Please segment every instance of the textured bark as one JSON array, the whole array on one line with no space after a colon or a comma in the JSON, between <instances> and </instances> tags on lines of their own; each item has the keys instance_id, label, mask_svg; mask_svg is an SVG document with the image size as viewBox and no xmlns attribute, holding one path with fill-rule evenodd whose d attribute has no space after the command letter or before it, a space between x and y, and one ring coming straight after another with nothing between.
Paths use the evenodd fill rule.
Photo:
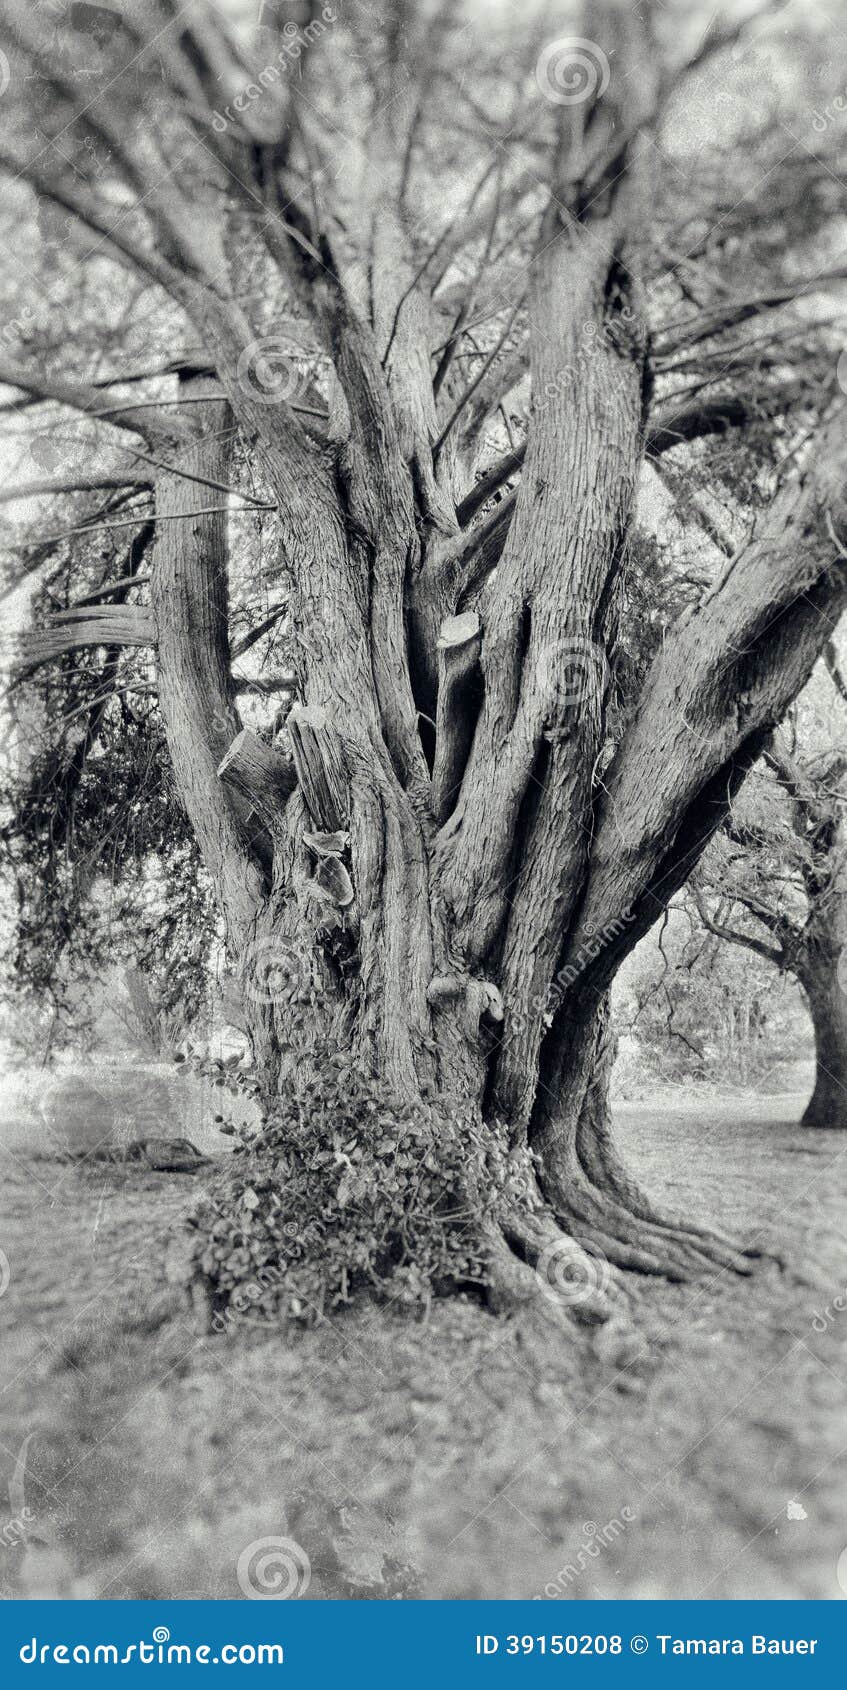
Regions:
<instances>
[{"instance_id":1,"label":"textured bark","mask_svg":"<svg viewBox=\"0 0 847 1690\"><path fill-rule=\"evenodd\" d=\"M305 802L316 827L332 832L346 826L350 806L340 738L322 706L294 706L288 717L288 728L296 774Z\"/></svg>"},{"instance_id":2,"label":"textured bark","mask_svg":"<svg viewBox=\"0 0 847 1690\"><path fill-rule=\"evenodd\" d=\"M815 848L807 871L809 915L792 959L793 969L802 984L811 1015L815 1041L816 1065L814 1091L802 1118L805 1125L819 1127L847 1127L847 826L843 790L838 798L837 774L844 774L844 757L839 758L824 778L821 792L809 794L808 780L802 781L796 793L795 827L811 832ZM781 761L783 777L789 772Z\"/></svg>"},{"instance_id":3,"label":"textured bark","mask_svg":"<svg viewBox=\"0 0 847 1690\"><path fill-rule=\"evenodd\" d=\"M90 608L53 613L49 628L25 632L17 637L19 668L31 668L78 648L104 646L146 647L155 644L155 630L151 614L144 606L118 605L91 606Z\"/></svg>"},{"instance_id":4,"label":"textured bark","mask_svg":"<svg viewBox=\"0 0 847 1690\"><path fill-rule=\"evenodd\" d=\"M187 515L197 508L197 487L180 475L161 471L156 481L157 534L152 563L151 606L156 632L159 700L177 785L220 899L234 943L250 931L263 891L263 873L247 839L246 823L217 777L218 765L240 728L230 672L226 524L222 511L184 521L168 521L169 517ZM231 459L231 418L226 404L211 400L208 407L196 406L204 420L195 419L196 437L184 448L177 468L224 482ZM202 398L214 384L200 376L183 382L187 397Z\"/></svg>"},{"instance_id":5,"label":"textured bark","mask_svg":"<svg viewBox=\"0 0 847 1690\"><path fill-rule=\"evenodd\" d=\"M804 1126L821 1128L847 1128L847 968L839 963L846 950L836 955L821 956L802 967L801 978L812 1020L815 1042L816 1066L814 1090L802 1118Z\"/></svg>"},{"instance_id":6,"label":"textured bark","mask_svg":"<svg viewBox=\"0 0 847 1690\"><path fill-rule=\"evenodd\" d=\"M691 1218L658 1209L630 1176L615 1151L610 1122L608 1084L614 1052L609 1034L607 1001L587 994L571 1003L568 1037L548 1037L529 1141L540 1167L540 1186L559 1221L576 1238L600 1251L614 1267L681 1280L715 1266L747 1274L760 1252L745 1250L716 1230L694 1224Z\"/></svg>"},{"instance_id":7,"label":"textured bark","mask_svg":"<svg viewBox=\"0 0 847 1690\"><path fill-rule=\"evenodd\" d=\"M343 282L324 269L307 280L322 294L326 327L344 384L334 416L332 457L311 442L283 405L271 407L256 401L238 380L239 325L205 294L197 302L198 322L215 348L218 372L243 430L250 433L278 502L282 552L298 561L289 621L299 690L309 723L339 746L346 797L315 816L309 809L308 778L301 819L289 804L291 841L286 853L278 852L274 897L258 918L261 934L298 932L303 943L319 944L322 915L304 900L304 884L312 876L301 837L304 831L342 826L350 833L350 874L356 901L348 921L355 929L357 953L352 990L356 1012L345 1016L357 1061L400 1094L413 1094L421 1083L435 1084L440 1069L426 992L435 970L436 949L444 947L430 896L426 841L433 831L429 810L429 777L420 741L405 644L404 575L408 555L417 551L413 469L404 460L382 369L369 336L346 300ZM297 713L287 719L296 763ZM338 784L327 761L322 783L328 791Z\"/></svg>"},{"instance_id":8,"label":"textured bark","mask_svg":"<svg viewBox=\"0 0 847 1690\"><path fill-rule=\"evenodd\" d=\"M298 780L292 757L286 756L274 746L267 744L249 729L242 729L233 741L217 769L219 778L240 793L265 826L274 831L280 826L285 805Z\"/></svg>"},{"instance_id":9,"label":"textured bark","mask_svg":"<svg viewBox=\"0 0 847 1690\"><path fill-rule=\"evenodd\" d=\"M603 983L693 869L708 839L723 819L734 791L809 675L822 644L847 602L847 570L829 531L847 529L847 410L836 409L799 475L782 490L752 536L695 613L669 637L651 669L631 725L604 779L604 793L598 806L584 899L560 960L587 984Z\"/></svg>"}]
</instances>

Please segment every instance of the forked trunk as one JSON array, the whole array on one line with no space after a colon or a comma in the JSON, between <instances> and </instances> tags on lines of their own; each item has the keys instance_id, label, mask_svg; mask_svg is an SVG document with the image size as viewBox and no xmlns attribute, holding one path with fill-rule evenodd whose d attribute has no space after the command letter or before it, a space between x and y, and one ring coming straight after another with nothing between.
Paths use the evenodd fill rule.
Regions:
<instances>
[{"instance_id":1,"label":"forked trunk","mask_svg":"<svg viewBox=\"0 0 847 1690\"><path fill-rule=\"evenodd\" d=\"M125 113L100 89L95 125L136 208L128 229L92 185L23 172L175 302L189 329L178 400L99 407L99 391L4 363L5 381L142 437L155 472L156 537L147 613L86 610L82 629L156 647L158 699L174 777L219 903L255 1060L243 1080L264 1100L266 1120L249 1156L233 1157L196 1259L218 1307L264 1272L290 1308L345 1301L352 1285L400 1284L418 1296L447 1285L482 1286L494 1302L560 1306L597 1321L622 1294L621 1268L677 1276L715 1262L746 1270L747 1256L683 1218L660 1216L619 1164L610 1133L608 993L619 964L689 875L752 764L803 684L847 597L847 413L836 407L700 604L667 629L638 699L628 699L619 642L654 381L676 375L675 355L771 306L761 298L679 318L672 275L647 266L657 129L674 83L648 8L587 0L575 36L549 43L536 62L536 88L551 109L509 126L532 163L517 175L500 147L461 211L450 143L444 225L432 244L415 190L444 53L454 51L452 7L420 24L413 7L395 8L368 76L346 48L342 18L325 44L329 72L355 65L341 104L342 172L314 101L270 91L268 66L218 125L221 90L245 81L243 48L204 23L168 45L159 31L152 112L161 113L160 73L178 101L172 170L145 144L128 155ZM262 558L274 557L296 701L280 732L245 730L233 683L228 588L230 517L263 510ZM676 399L652 449L712 431L707 412ZM511 451L474 486L473 460L499 404ZM531 394L526 440L515 442L504 406L528 359ZM406 87L407 58L429 62L418 24L437 49L414 98ZM836 1007L828 986L822 1068L831 1067ZM47 655L77 648L82 634L52 626ZM310 25L297 80L310 74L320 27ZM16 9L27 56L50 69ZM63 73L47 77L64 106L73 93ZM182 148L180 112L204 146ZM486 326L514 298L496 341ZM532 237L524 203L540 189ZM315 391L298 392L305 356Z\"/></svg>"},{"instance_id":2,"label":"forked trunk","mask_svg":"<svg viewBox=\"0 0 847 1690\"><path fill-rule=\"evenodd\" d=\"M657 93L635 12L601 6L613 42L638 63L638 78L618 75L597 111L563 107L551 195L526 297L534 415L510 521L458 533L462 490L451 486L452 443L465 402L428 374L439 331L388 194L402 157L382 124L369 136L360 171L372 252L357 286L340 230L289 251L273 218L265 229L270 253L294 272L330 364L325 431L243 374L249 327L219 294L188 285L193 323L276 506L277 541L292 584L287 619L298 700L273 746L239 730L223 748L212 725L235 715L222 675L226 558L221 533L193 526L184 570L174 540L161 540L153 595L159 632L160 696L178 780L227 916L231 954L241 979L267 1123L250 1162L233 1162L233 1188L198 1259L219 1308L252 1273L271 1269L286 1305L344 1301L353 1284L478 1285L499 1306L554 1307L595 1322L622 1296L621 1268L678 1277L716 1263L748 1271L747 1254L680 1217L659 1216L623 1169L613 1149L608 1110L608 991L618 965L692 868L768 732L810 672L831 604L843 598L819 512L843 521L844 420L835 419L808 465L696 612L667 636L620 743L608 718L618 615L650 400L649 338L637 270L639 112ZM580 174L606 121L620 132L612 170L588 188ZM285 1256L292 1228L315 1247L312 1269ZM165 474L156 495L188 510L186 484Z\"/></svg>"}]
</instances>

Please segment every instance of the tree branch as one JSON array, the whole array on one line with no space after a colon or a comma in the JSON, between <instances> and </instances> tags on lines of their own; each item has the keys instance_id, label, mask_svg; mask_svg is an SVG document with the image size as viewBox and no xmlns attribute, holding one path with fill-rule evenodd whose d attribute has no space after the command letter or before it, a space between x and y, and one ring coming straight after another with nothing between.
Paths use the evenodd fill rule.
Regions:
<instances>
[{"instance_id":1,"label":"tree branch","mask_svg":"<svg viewBox=\"0 0 847 1690\"><path fill-rule=\"evenodd\" d=\"M646 457L653 459L681 444L725 432L731 428L740 428L759 418L781 414L805 391L804 384L798 380L757 394L740 392L729 394L718 394L685 404L672 400L667 402L651 417L645 444Z\"/></svg>"},{"instance_id":2,"label":"tree branch","mask_svg":"<svg viewBox=\"0 0 847 1690\"><path fill-rule=\"evenodd\" d=\"M125 477L96 476L89 478L66 478L37 480L0 490L0 504L46 495L68 494L101 490L141 490L151 484L146 481L133 481Z\"/></svg>"},{"instance_id":3,"label":"tree branch","mask_svg":"<svg viewBox=\"0 0 847 1690\"><path fill-rule=\"evenodd\" d=\"M508 453L490 468L480 479L457 507L457 519L462 530L467 528L479 510L500 488L509 479L522 467L526 453L526 442Z\"/></svg>"},{"instance_id":4,"label":"tree branch","mask_svg":"<svg viewBox=\"0 0 847 1690\"><path fill-rule=\"evenodd\" d=\"M832 283L847 280L847 267L838 266L814 276L799 278L743 299L725 300L718 305L667 326L655 339L654 355L664 357L683 348L687 349L770 310L777 310L802 298L823 290Z\"/></svg>"},{"instance_id":5,"label":"tree branch","mask_svg":"<svg viewBox=\"0 0 847 1690\"><path fill-rule=\"evenodd\" d=\"M28 183L38 194L63 208L104 241L110 256L116 256L131 268L159 284L173 297L180 299L179 273L154 254L148 252L119 227L120 220L127 215L129 208L118 214L88 194L77 184L58 183L46 175L36 163L21 163L4 149L0 149L0 167Z\"/></svg>"},{"instance_id":6,"label":"tree branch","mask_svg":"<svg viewBox=\"0 0 847 1690\"><path fill-rule=\"evenodd\" d=\"M692 884L691 889L702 925L717 937L746 948L778 966L782 966L785 954L779 949L740 931L729 928L714 920L710 915L701 890Z\"/></svg>"},{"instance_id":7,"label":"tree branch","mask_svg":"<svg viewBox=\"0 0 847 1690\"><path fill-rule=\"evenodd\" d=\"M56 402L88 416L101 405L101 393L94 387L43 375L8 358L0 356L0 383L18 388L40 400ZM107 420L113 426L133 433L153 443L166 431L164 425L157 429L155 416L141 423L135 413L125 413L117 405Z\"/></svg>"},{"instance_id":8,"label":"tree branch","mask_svg":"<svg viewBox=\"0 0 847 1690\"><path fill-rule=\"evenodd\" d=\"M30 670L74 650L89 646L126 646L133 647L154 646L155 630L149 609L133 605L113 605L98 607L93 605L84 610L68 610L53 614L50 627L21 632L16 638L18 653L17 667Z\"/></svg>"},{"instance_id":9,"label":"tree branch","mask_svg":"<svg viewBox=\"0 0 847 1690\"><path fill-rule=\"evenodd\" d=\"M614 935L590 967L591 979L603 980L689 873L725 814L739 783L808 676L847 599L847 568L828 535L827 513L842 532L847 528L847 406L834 412L809 451L804 469L780 490L747 545L741 548L695 613L668 637L648 676L637 712L607 773L592 846L587 893L580 916L567 942L565 962L584 954L586 939L627 914L626 937Z\"/></svg>"}]
</instances>

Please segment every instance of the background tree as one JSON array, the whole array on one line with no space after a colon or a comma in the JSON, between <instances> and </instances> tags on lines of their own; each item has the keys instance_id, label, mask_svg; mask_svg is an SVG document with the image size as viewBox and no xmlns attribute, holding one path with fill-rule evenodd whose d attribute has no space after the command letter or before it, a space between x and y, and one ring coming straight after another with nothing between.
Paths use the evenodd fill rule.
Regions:
<instances>
[{"instance_id":1,"label":"background tree","mask_svg":"<svg viewBox=\"0 0 847 1690\"><path fill-rule=\"evenodd\" d=\"M703 1083L705 1100L722 1088L747 1089L755 1096L795 1090L814 1047L802 994L793 977L777 975L771 963L704 930L688 888L684 890L619 971L613 995L614 1025L618 1040L612 1092L620 1099L653 1099L659 1087Z\"/></svg>"},{"instance_id":2,"label":"background tree","mask_svg":"<svg viewBox=\"0 0 847 1690\"><path fill-rule=\"evenodd\" d=\"M680 1275L716 1261L746 1270L746 1255L685 1219L657 1215L615 1157L605 1109L607 990L622 959L684 881L809 671L845 600L847 429L825 299L846 277L836 249L842 198L830 165L837 134L788 150L784 132L788 60L744 90L708 152L686 159L686 112L714 75L731 87L735 53L774 52L763 18L601 3L525 22L458 4L265 8L258 25L202 6L142 5L61 10L47 40L29 7L4 0L10 69L2 160L34 194L38 217L72 219L75 265L100 281L115 261L136 290L104 335L106 369L18 308L21 351L0 361L17 406L85 419L86 470L53 480L51 494L117 495L124 513L103 523L86 502L72 528L134 535L154 521L149 580L101 582L96 608L75 598L23 654L56 662L82 647L117 653L119 686L127 649L154 653L156 697L175 783L217 898L249 1013L256 1083L277 1123L264 1148L283 1160L301 1154L286 1106L311 1047L313 1069L367 1077L373 1116L344 1139L331 1119L313 1162L339 1244L328 1294L366 1275L350 1217L369 1197L385 1142L402 1189L380 1244L382 1264L408 1263L409 1218L424 1188L438 1213L461 1215L464 1243L442 1281L480 1279L503 1302L537 1296L532 1266L566 1260L589 1281L581 1312L601 1318L608 1306L591 1261ZM702 557L717 528L701 492L675 502L693 553L681 613L669 627L649 601L654 554L638 542L637 496L648 466L713 436L752 437L722 482L746 531L726 568ZM284 727L268 708L261 734L244 728L232 671L232 589L251 512L271 538L294 680ZM630 603L663 635L647 674L626 645ZM241 1227L270 1213L255 1181L236 1198ZM816 53L796 12L789 44L801 65ZM407 1125L385 1134L379 1095ZM291 1041L292 988L303 1024Z\"/></svg>"},{"instance_id":3,"label":"background tree","mask_svg":"<svg viewBox=\"0 0 847 1690\"><path fill-rule=\"evenodd\" d=\"M847 856L847 753L845 746L847 696L834 647L829 646L827 667L833 683L828 696L805 697L766 751L693 879L692 892L701 921L709 932L747 948L799 980L807 1002L815 1034L816 1074L813 1092L803 1116L804 1125L842 1128L847 1122Z\"/></svg>"}]
</instances>

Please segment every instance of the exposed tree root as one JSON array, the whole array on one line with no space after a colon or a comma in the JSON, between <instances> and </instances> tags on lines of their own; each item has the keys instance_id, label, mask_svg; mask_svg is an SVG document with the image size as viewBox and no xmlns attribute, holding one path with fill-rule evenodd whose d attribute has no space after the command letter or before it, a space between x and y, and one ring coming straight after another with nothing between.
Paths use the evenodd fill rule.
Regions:
<instances>
[{"instance_id":1,"label":"exposed tree root","mask_svg":"<svg viewBox=\"0 0 847 1690\"><path fill-rule=\"evenodd\" d=\"M609 1268L608 1262L592 1252L571 1232L564 1231L552 1215L539 1226L537 1216L523 1217L507 1234L512 1249L518 1249L523 1259L532 1265L543 1295L562 1306L574 1319L583 1324L601 1323L627 1301L623 1287Z\"/></svg>"},{"instance_id":2,"label":"exposed tree root","mask_svg":"<svg viewBox=\"0 0 847 1690\"><path fill-rule=\"evenodd\" d=\"M605 1109L594 1107L586 1111L578 1126L576 1151L581 1168L593 1187L601 1193L608 1193L633 1218L654 1228L661 1238L668 1235L674 1240L684 1240L712 1262L731 1267L742 1273L751 1269L740 1264L766 1259L768 1253L754 1247L742 1246L719 1229L700 1225L672 1211L659 1211L631 1176L617 1153Z\"/></svg>"},{"instance_id":3,"label":"exposed tree root","mask_svg":"<svg viewBox=\"0 0 847 1690\"><path fill-rule=\"evenodd\" d=\"M509 1208L501 1217L498 1225L491 1225L486 1237L490 1283L489 1302L499 1312L531 1313L535 1325L549 1328L550 1320L565 1327L571 1321L590 1326L606 1323L613 1314L627 1309L628 1299L624 1282L603 1252L595 1253L577 1233L564 1230L546 1204L530 1209Z\"/></svg>"},{"instance_id":4,"label":"exposed tree root","mask_svg":"<svg viewBox=\"0 0 847 1690\"><path fill-rule=\"evenodd\" d=\"M593 1084L589 1085L576 1122L560 1121L552 1143L534 1146L539 1181L543 1195L558 1224L583 1247L601 1253L617 1272L662 1277L679 1284L719 1270L748 1277L766 1252L744 1246L717 1230L692 1222L688 1217L659 1210L635 1182L619 1158L612 1139L606 1100L607 1073L601 1053Z\"/></svg>"},{"instance_id":5,"label":"exposed tree root","mask_svg":"<svg viewBox=\"0 0 847 1690\"><path fill-rule=\"evenodd\" d=\"M589 1174L575 1146L557 1159L555 1170L544 1169L543 1189L560 1225L581 1242L601 1252L619 1270L666 1278L679 1284L719 1269L744 1276L750 1275L765 1252L735 1244L720 1233L691 1223L682 1217L658 1211L617 1163L605 1164L600 1154L591 1154Z\"/></svg>"},{"instance_id":6,"label":"exposed tree root","mask_svg":"<svg viewBox=\"0 0 847 1690\"><path fill-rule=\"evenodd\" d=\"M650 1213L644 1199L641 1213L637 1213L605 1191L600 1191L589 1182L580 1168L572 1168L564 1191L557 1195L554 1207L562 1224L590 1240L622 1269L666 1277L679 1283L718 1266L745 1276L752 1272L752 1262L742 1249L726 1245L718 1236L677 1227L665 1217L654 1211Z\"/></svg>"}]
</instances>

